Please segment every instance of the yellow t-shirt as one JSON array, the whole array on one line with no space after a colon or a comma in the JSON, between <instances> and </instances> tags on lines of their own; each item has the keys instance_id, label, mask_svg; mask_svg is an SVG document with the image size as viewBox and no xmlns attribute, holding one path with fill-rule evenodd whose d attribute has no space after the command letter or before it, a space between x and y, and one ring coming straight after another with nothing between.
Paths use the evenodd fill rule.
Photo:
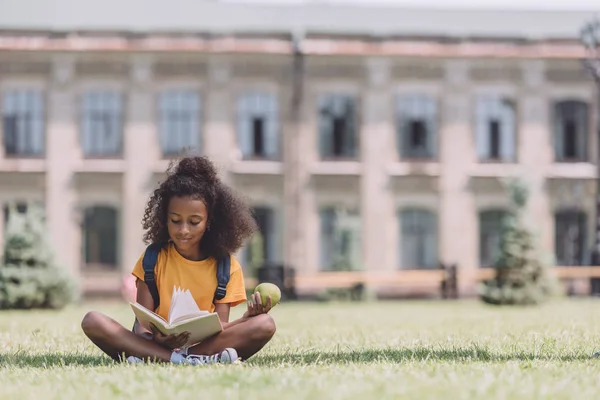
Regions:
<instances>
[{"instance_id":1,"label":"yellow t-shirt","mask_svg":"<svg viewBox=\"0 0 600 400\"><path fill-rule=\"evenodd\" d=\"M200 261L192 261L185 258L176 250L172 243L160 251L155 268L155 278L160 299L160 303L158 309L154 311L167 321L173 290L175 286L185 290L189 289L199 308L211 312L215 309L213 302L214 294L217 287L217 262L213 257ZM247 301L242 268L236 258L231 256L230 278L227 288L226 296L220 300L215 300L216 303L229 303L233 307ZM143 254L141 255L132 272L134 276L143 281L144 273L142 264Z\"/></svg>"}]
</instances>

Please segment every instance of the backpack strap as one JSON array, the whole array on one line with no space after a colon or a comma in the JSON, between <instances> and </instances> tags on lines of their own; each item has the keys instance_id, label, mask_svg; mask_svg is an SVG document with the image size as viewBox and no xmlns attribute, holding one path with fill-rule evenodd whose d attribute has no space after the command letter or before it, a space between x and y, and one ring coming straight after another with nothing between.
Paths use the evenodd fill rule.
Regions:
<instances>
[{"instance_id":1,"label":"backpack strap","mask_svg":"<svg viewBox=\"0 0 600 400\"><path fill-rule=\"evenodd\" d=\"M219 260L217 264L217 289L216 289L213 301L223 299L226 295L227 287L230 277L230 266L231 260L229 255Z\"/></svg>"},{"instance_id":2,"label":"backpack strap","mask_svg":"<svg viewBox=\"0 0 600 400\"><path fill-rule=\"evenodd\" d=\"M154 301L154 309L158 308L160 301L158 290L155 279L155 267L161 247L159 244L153 243L147 247L142 262L144 273L144 281L149 289Z\"/></svg>"}]
</instances>

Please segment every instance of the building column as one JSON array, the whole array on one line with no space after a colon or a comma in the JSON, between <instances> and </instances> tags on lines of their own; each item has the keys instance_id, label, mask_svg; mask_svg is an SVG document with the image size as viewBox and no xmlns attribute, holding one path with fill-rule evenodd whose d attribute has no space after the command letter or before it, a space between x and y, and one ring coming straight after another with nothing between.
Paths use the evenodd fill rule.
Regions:
<instances>
[{"instance_id":1,"label":"building column","mask_svg":"<svg viewBox=\"0 0 600 400\"><path fill-rule=\"evenodd\" d=\"M440 127L440 175L439 182L440 202L439 219L440 251L440 261L445 264L457 264L459 294L464 295L474 294L478 264L478 227L477 212L472 194L469 188L470 168L476 161L471 118L472 113L469 93L465 89L469 83L469 66L467 61L453 60L446 63L446 78L441 107L442 113Z\"/></svg>"},{"instance_id":2,"label":"building column","mask_svg":"<svg viewBox=\"0 0 600 400\"><path fill-rule=\"evenodd\" d=\"M132 59L131 72L131 84L127 99L127 120L124 130L124 159L125 169L123 178L122 205L120 212L120 224L122 235L120 242L121 264L122 273L126 274L132 270L145 248L142 237L144 232L141 223L147 201L154 188L153 176L155 163L159 156L158 142L153 111L155 107L154 94L150 84L152 80L152 59L142 56L137 56Z\"/></svg>"},{"instance_id":3,"label":"building column","mask_svg":"<svg viewBox=\"0 0 600 400\"><path fill-rule=\"evenodd\" d=\"M238 147L235 134L237 125L236 116L236 104L231 92L232 67L229 58L216 56L211 58L208 69L208 78L206 104L206 121L204 125L202 143L203 154L210 158L218 168L220 175L224 182L229 183L230 179L227 173L233 154L237 151Z\"/></svg>"},{"instance_id":4,"label":"building column","mask_svg":"<svg viewBox=\"0 0 600 400\"><path fill-rule=\"evenodd\" d=\"M53 66L53 78L48 93L47 100L48 118L46 148L46 206L47 226L54 252L57 262L69 270L75 278L79 278L81 263L81 238L79 217L76 210L77 194L73 186L75 157L69 155L78 154L78 141L77 106L74 95L73 82L74 58L65 55L56 57Z\"/></svg>"},{"instance_id":5,"label":"building column","mask_svg":"<svg viewBox=\"0 0 600 400\"><path fill-rule=\"evenodd\" d=\"M4 200L0 196L0 209L3 211L0 211L0 258L2 257L1 254L3 254L4 247L5 227L3 210L4 206ZM4 139L3 124L0 123L0 165L2 165L5 157L5 151L3 143L4 143ZM0 97L0 108L2 104L2 97ZM3 96L3 94L0 90L0 96Z\"/></svg>"},{"instance_id":6,"label":"building column","mask_svg":"<svg viewBox=\"0 0 600 400\"><path fill-rule=\"evenodd\" d=\"M4 207L4 202L2 202L0 197L0 209L1 207L0 216L0 256L1 258L4 251L4 243L5 231L6 227L4 221L4 215L3 211Z\"/></svg>"},{"instance_id":7,"label":"building column","mask_svg":"<svg viewBox=\"0 0 600 400\"><path fill-rule=\"evenodd\" d=\"M314 215L310 211L314 206L314 190L310 185L310 173L308 169L311 131L310 124L306 122L310 120L305 73L306 62L303 55L298 54L291 61L294 69L292 78L288 85L289 89L288 94L284 99L281 116L284 122L282 126L284 179L284 205L283 209L284 221L284 264L296 269L299 274L310 274L319 272L318 259L318 249L316 256L311 256L308 240L312 237L310 228L314 226Z\"/></svg>"},{"instance_id":8,"label":"building column","mask_svg":"<svg viewBox=\"0 0 600 400\"><path fill-rule=\"evenodd\" d=\"M390 243L390 230L397 226L391 194L388 187L389 177L387 171L389 149L393 142L393 129L392 102L389 90L390 64L389 60L372 58L366 61L368 87L362 98L363 122L360 131L360 160L363 167L361 182L360 204L362 227L361 232L362 236L363 268L368 271L380 271L394 269L393 251L389 251Z\"/></svg>"},{"instance_id":9,"label":"building column","mask_svg":"<svg viewBox=\"0 0 600 400\"><path fill-rule=\"evenodd\" d=\"M545 252L553 255L554 243L554 233L553 217L549 199L546 189L546 173L550 170L553 160L553 142L551 133L553 129L549 124L548 102L543 92L545 84L545 65L543 61L536 60L524 62L523 67L523 91L519 96L522 100L520 104L518 127L518 157L525 173L523 177L529 186L530 194L527 216L529 220L527 221L539 236L539 244Z\"/></svg>"}]
</instances>

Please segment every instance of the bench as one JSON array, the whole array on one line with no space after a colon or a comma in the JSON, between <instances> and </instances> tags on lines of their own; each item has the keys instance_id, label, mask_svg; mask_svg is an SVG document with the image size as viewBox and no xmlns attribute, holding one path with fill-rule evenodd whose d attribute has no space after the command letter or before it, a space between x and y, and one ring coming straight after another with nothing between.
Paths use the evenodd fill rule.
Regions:
<instances>
[{"instance_id":1,"label":"bench","mask_svg":"<svg viewBox=\"0 0 600 400\"><path fill-rule=\"evenodd\" d=\"M444 270L438 269L425 270L369 271L358 271L320 272L310 274L298 274L295 280L296 288L301 292L316 292L326 290L347 290L362 285L383 290L408 293L413 292L435 294L440 294L442 283L446 275ZM560 281L581 280L596 278L600 278L600 266L558 266L550 269ZM461 270L459 266L457 270L457 277L458 285L474 285L485 280L493 279L496 273L494 268L484 268Z\"/></svg>"},{"instance_id":2,"label":"bench","mask_svg":"<svg viewBox=\"0 0 600 400\"><path fill-rule=\"evenodd\" d=\"M400 291L404 293L421 295L425 293L438 293L444 274L443 270L406 270L402 271L373 271L369 272L359 271L319 272L312 274L297 274L295 282L298 292L317 294L327 291L335 297L342 297L354 292L355 297L366 288L373 288L383 293L396 292Z\"/></svg>"}]
</instances>

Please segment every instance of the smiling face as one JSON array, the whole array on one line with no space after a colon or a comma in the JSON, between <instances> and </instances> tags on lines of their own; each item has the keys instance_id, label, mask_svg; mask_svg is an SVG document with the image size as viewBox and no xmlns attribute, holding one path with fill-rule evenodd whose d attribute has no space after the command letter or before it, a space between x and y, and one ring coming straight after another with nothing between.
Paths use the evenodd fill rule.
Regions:
<instances>
[{"instance_id":1,"label":"smiling face","mask_svg":"<svg viewBox=\"0 0 600 400\"><path fill-rule=\"evenodd\" d=\"M181 255L192 260L200 260L204 257L201 253L199 244L207 228L208 214L204 201L190 197L171 197L167 211L167 226L170 238L174 243L176 248Z\"/></svg>"}]
</instances>

